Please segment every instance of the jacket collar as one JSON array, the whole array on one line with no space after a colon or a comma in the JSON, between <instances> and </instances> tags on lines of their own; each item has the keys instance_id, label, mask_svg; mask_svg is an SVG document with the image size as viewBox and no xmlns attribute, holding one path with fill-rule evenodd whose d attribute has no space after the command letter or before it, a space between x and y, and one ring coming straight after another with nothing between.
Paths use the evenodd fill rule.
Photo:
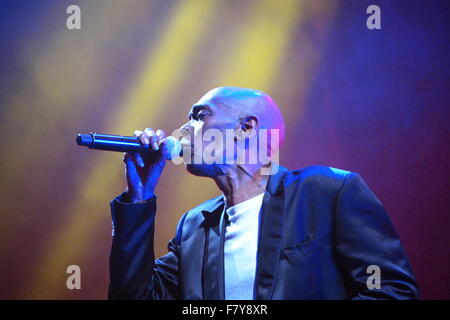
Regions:
<instances>
[{"instance_id":1,"label":"jacket collar","mask_svg":"<svg viewBox=\"0 0 450 320\"><path fill-rule=\"evenodd\" d=\"M275 279L277 271L281 247L281 236L283 224L284 210L284 178L289 171L285 168L278 165L277 171L269 177L260 213L260 219L257 262L255 284L255 299L270 299L272 294ZM204 299L224 299L224 237L226 221L226 216L224 213L224 199L222 195L211 200L212 202L207 209L202 210L204 220L203 225L205 229L205 241L202 282Z\"/></svg>"},{"instance_id":2,"label":"jacket collar","mask_svg":"<svg viewBox=\"0 0 450 320\"><path fill-rule=\"evenodd\" d=\"M281 192L284 186L284 180L289 171L288 169L282 166L277 164L278 168L278 170L271 175L270 175L267 186L266 191L270 193L271 195L275 195Z\"/></svg>"},{"instance_id":3,"label":"jacket collar","mask_svg":"<svg viewBox=\"0 0 450 320\"><path fill-rule=\"evenodd\" d=\"M255 299L260 300L271 299L274 285L277 275L281 246L281 238L283 227L285 207L284 182L286 175L289 171L280 165L276 174L270 175L260 214L260 220L258 244L257 262L255 284Z\"/></svg>"}]
</instances>

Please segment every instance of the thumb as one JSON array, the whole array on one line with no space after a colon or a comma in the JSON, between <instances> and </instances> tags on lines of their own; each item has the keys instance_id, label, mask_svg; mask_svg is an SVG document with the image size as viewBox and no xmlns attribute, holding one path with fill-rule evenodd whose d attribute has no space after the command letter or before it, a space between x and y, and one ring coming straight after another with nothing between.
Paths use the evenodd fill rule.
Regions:
<instances>
[{"instance_id":1,"label":"thumb","mask_svg":"<svg viewBox=\"0 0 450 320\"><path fill-rule=\"evenodd\" d=\"M139 179L139 175L135 161L136 161L131 154L127 153L124 153L123 160L125 165L126 171L127 180L132 180L127 182L137 181L135 180L138 179Z\"/></svg>"}]
</instances>

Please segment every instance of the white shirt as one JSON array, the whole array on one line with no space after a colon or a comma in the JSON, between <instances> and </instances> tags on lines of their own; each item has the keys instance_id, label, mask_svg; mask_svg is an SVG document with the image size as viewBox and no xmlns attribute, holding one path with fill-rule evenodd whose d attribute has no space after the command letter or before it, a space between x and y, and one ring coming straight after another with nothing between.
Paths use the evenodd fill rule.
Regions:
<instances>
[{"instance_id":1,"label":"white shirt","mask_svg":"<svg viewBox=\"0 0 450 320\"><path fill-rule=\"evenodd\" d=\"M259 222L259 214L263 199L264 193L247 200L227 209L226 212L229 222L226 227L225 233L224 254L225 295L225 300L253 300L254 296L253 294L256 269Z\"/></svg>"}]
</instances>

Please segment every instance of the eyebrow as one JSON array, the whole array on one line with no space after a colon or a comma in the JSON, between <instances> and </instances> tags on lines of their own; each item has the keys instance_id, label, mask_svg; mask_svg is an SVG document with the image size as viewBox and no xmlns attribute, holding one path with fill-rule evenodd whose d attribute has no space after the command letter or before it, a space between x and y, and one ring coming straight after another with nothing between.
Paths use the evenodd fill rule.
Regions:
<instances>
[{"instance_id":1,"label":"eyebrow","mask_svg":"<svg viewBox=\"0 0 450 320\"><path fill-rule=\"evenodd\" d=\"M202 110L212 111L211 110L211 109L208 105L204 104L200 104L196 105L193 105L192 109L191 110L188 115L188 118L190 121L192 117Z\"/></svg>"}]
</instances>

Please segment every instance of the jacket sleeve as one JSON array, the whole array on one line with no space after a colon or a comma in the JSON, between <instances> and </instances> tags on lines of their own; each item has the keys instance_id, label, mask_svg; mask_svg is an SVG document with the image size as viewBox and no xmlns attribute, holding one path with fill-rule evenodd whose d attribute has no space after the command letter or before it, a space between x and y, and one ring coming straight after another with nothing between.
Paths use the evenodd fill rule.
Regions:
<instances>
[{"instance_id":1,"label":"jacket sleeve","mask_svg":"<svg viewBox=\"0 0 450 320\"><path fill-rule=\"evenodd\" d=\"M419 291L409 263L398 236L383 206L359 175L351 172L345 179L340 191L337 202L336 223L336 244L338 261L343 270L345 286L350 294L350 299L419 299ZM374 286L376 282L376 270L379 266L379 285Z\"/></svg>"},{"instance_id":2,"label":"jacket sleeve","mask_svg":"<svg viewBox=\"0 0 450 320\"><path fill-rule=\"evenodd\" d=\"M177 299L179 294L178 267L179 237L178 233L181 229L182 219L177 228L177 236L168 243L168 253L155 261L154 252L154 228L156 212L156 196L143 203L134 204L126 202L126 194L123 194L111 201L111 210L113 226L113 237L110 258L110 281L108 299Z\"/></svg>"}]
</instances>

